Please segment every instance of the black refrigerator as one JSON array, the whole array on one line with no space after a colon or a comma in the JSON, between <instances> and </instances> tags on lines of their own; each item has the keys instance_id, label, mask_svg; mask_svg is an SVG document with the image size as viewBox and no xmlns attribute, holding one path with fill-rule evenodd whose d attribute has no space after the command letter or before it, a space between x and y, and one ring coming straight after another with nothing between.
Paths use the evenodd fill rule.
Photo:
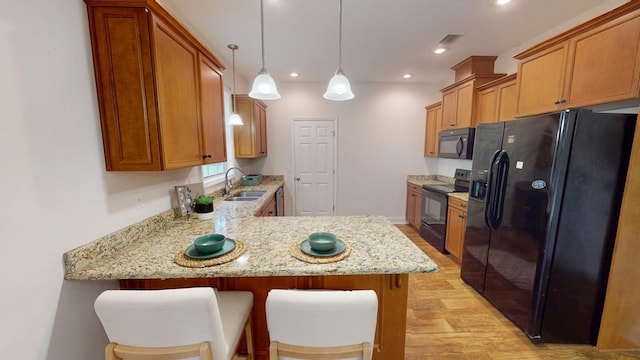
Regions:
<instances>
[{"instance_id":1,"label":"black refrigerator","mask_svg":"<svg viewBox=\"0 0 640 360\"><path fill-rule=\"evenodd\" d=\"M474 147L466 232L461 265L461 278L479 292L521 329L534 342L595 344L597 337L620 208L637 115L596 113L586 110L568 110L557 113L497 123L478 125Z\"/></svg>"}]
</instances>

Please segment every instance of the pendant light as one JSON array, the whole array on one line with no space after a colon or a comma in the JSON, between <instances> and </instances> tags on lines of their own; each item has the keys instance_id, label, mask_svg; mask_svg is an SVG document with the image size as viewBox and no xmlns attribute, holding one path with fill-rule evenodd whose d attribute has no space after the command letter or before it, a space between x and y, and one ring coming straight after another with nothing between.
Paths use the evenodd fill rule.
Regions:
<instances>
[{"instance_id":1,"label":"pendant light","mask_svg":"<svg viewBox=\"0 0 640 360\"><path fill-rule=\"evenodd\" d=\"M232 50L232 72L233 80L232 99L233 97L232 106L232 112L228 120L228 124L234 126L244 125L242 120L240 116L236 111L236 100L235 91L236 87L235 76L235 52L239 47L234 44L228 44L228 48Z\"/></svg>"},{"instance_id":2,"label":"pendant light","mask_svg":"<svg viewBox=\"0 0 640 360\"><path fill-rule=\"evenodd\" d=\"M262 68L254 80L252 88L249 94L249 97L262 100L273 100L278 99L281 97L278 91L274 80L268 73L264 65L264 32L263 9L263 0L260 0L261 24L261 35L262 57Z\"/></svg>"},{"instance_id":3,"label":"pendant light","mask_svg":"<svg viewBox=\"0 0 640 360\"><path fill-rule=\"evenodd\" d=\"M351 87L348 78L345 76L341 67L342 30L342 0L339 0L339 64L336 72L329 82L327 89L323 97L326 99L336 101L352 100L355 96L351 90Z\"/></svg>"}]
</instances>

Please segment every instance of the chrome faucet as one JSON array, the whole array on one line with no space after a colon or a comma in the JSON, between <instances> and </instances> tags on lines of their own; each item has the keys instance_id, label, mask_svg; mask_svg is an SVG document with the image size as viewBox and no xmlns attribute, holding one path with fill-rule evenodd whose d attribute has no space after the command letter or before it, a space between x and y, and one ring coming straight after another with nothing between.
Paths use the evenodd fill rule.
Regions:
<instances>
[{"instance_id":1,"label":"chrome faucet","mask_svg":"<svg viewBox=\"0 0 640 360\"><path fill-rule=\"evenodd\" d=\"M235 169L239 171L243 176L247 176L246 175L240 168L236 167L232 167L228 169L225 174L225 190L223 195L225 196L229 195L233 185L232 184L228 179L228 175L231 170Z\"/></svg>"}]
</instances>

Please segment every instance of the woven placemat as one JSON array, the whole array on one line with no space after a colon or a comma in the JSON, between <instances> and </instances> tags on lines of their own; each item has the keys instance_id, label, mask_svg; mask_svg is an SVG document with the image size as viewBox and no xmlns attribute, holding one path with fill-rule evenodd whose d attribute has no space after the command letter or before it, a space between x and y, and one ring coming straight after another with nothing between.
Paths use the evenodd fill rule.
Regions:
<instances>
[{"instance_id":1,"label":"woven placemat","mask_svg":"<svg viewBox=\"0 0 640 360\"><path fill-rule=\"evenodd\" d=\"M230 252L222 256L209 259L194 259L189 257L185 255L186 248L180 252L176 254L174 261L176 264L185 267L196 268L200 268L212 266L221 264L229 262L234 260L244 253L247 248L246 244L240 240L234 239L236 245L234 249Z\"/></svg>"},{"instance_id":2,"label":"woven placemat","mask_svg":"<svg viewBox=\"0 0 640 360\"><path fill-rule=\"evenodd\" d=\"M309 255L301 251L299 243L293 244L289 249L290 254L295 258L302 261L309 263L316 264L323 264L337 262L342 260L350 255L351 249L348 243L343 241L345 245L345 250L339 254L334 256L326 257L320 257Z\"/></svg>"}]
</instances>

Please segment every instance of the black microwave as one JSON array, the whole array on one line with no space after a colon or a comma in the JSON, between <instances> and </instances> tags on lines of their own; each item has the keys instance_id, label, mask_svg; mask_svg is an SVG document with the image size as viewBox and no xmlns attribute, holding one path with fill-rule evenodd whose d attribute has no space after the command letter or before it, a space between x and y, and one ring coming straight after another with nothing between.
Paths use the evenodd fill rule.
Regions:
<instances>
[{"instance_id":1,"label":"black microwave","mask_svg":"<svg viewBox=\"0 0 640 360\"><path fill-rule=\"evenodd\" d=\"M460 129L444 130L439 133L439 157L443 158L466 159L472 159L474 140L475 128L462 128Z\"/></svg>"}]
</instances>

